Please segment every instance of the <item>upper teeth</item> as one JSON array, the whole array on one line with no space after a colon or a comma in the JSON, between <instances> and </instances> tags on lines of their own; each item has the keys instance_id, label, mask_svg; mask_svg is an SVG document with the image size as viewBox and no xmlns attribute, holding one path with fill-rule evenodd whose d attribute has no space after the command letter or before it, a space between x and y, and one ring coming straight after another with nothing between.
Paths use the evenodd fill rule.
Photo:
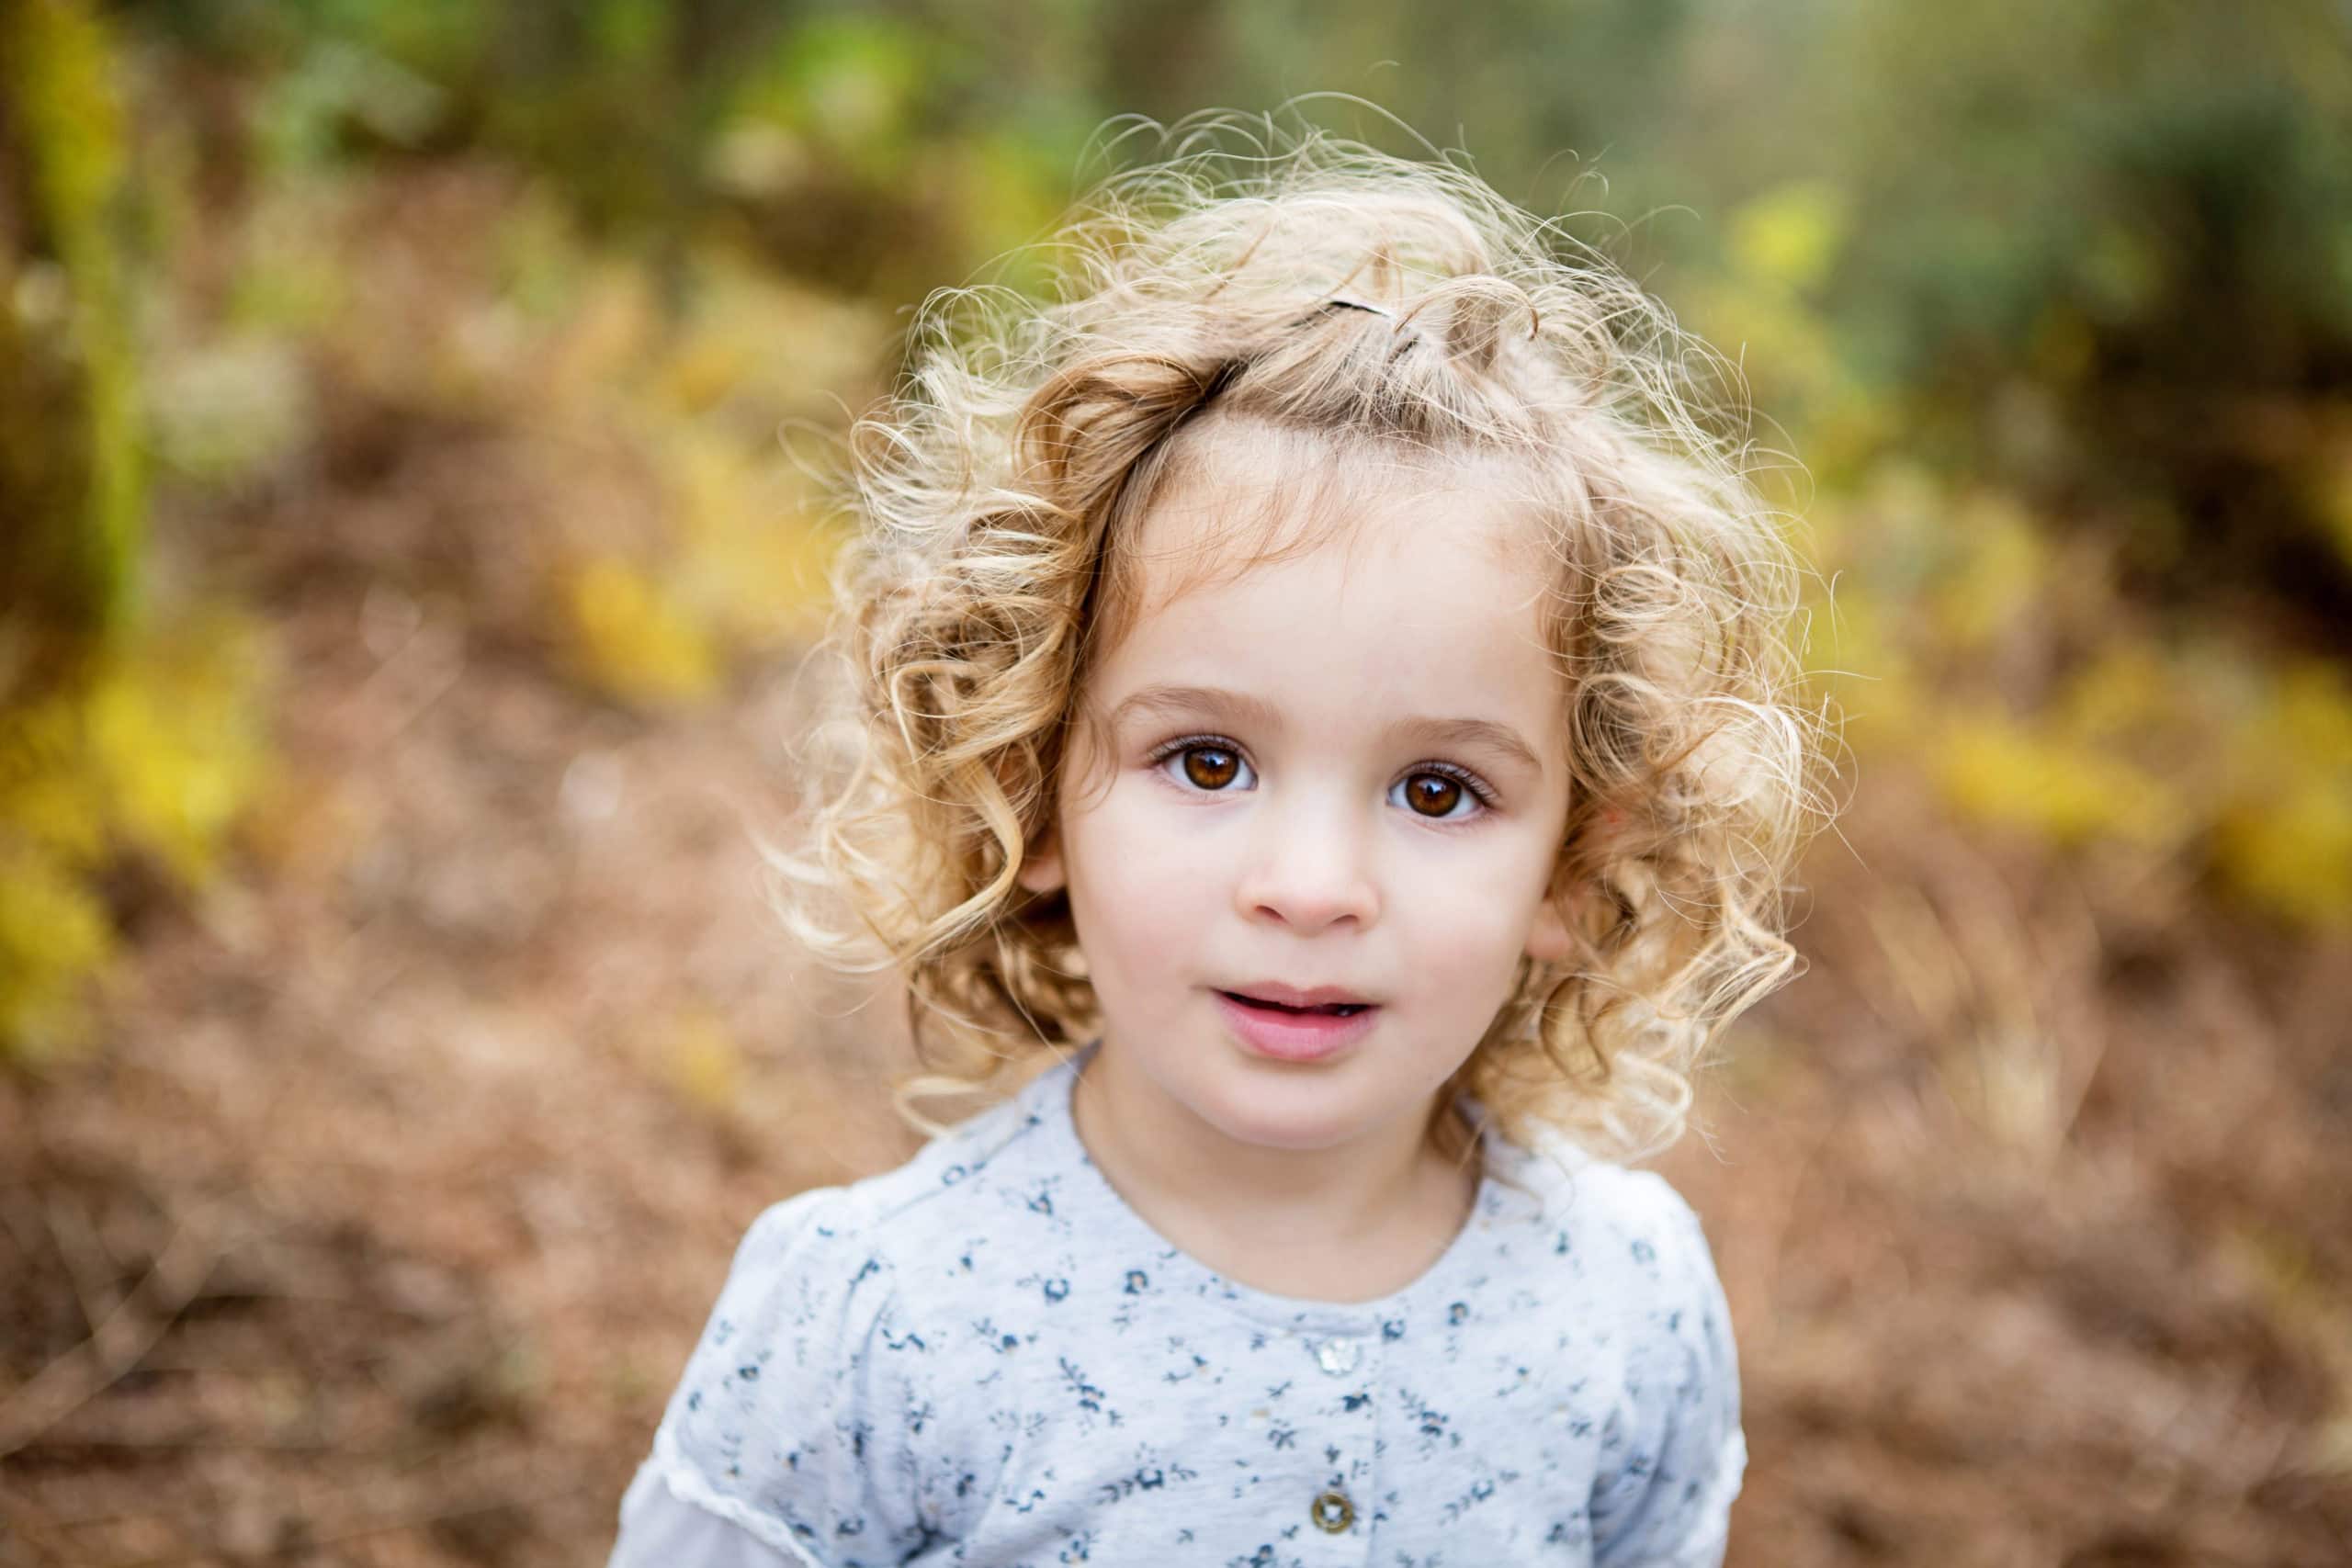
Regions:
<instances>
[{"instance_id":1,"label":"upper teeth","mask_svg":"<svg viewBox=\"0 0 2352 1568\"><path fill-rule=\"evenodd\" d=\"M1271 1006L1295 1011L1314 1010L1346 1014L1360 1010L1368 1004L1355 1003L1293 1004L1236 994L1239 999L1263 1006Z\"/></svg>"}]
</instances>

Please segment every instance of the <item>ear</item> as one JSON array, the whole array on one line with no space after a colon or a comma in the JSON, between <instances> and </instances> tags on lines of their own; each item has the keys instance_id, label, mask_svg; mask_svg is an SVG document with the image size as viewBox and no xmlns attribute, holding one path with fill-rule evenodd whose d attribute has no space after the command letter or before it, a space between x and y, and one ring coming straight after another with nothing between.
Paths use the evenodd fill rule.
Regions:
<instances>
[{"instance_id":1,"label":"ear","mask_svg":"<svg viewBox=\"0 0 2352 1568\"><path fill-rule=\"evenodd\" d=\"M1568 908L1582 912L1588 891L1582 884L1555 881L1547 887L1535 910L1524 950L1528 956L1543 963L1567 963L1575 957L1577 943L1571 929ZM1555 863L1555 878L1560 868Z\"/></svg>"},{"instance_id":2,"label":"ear","mask_svg":"<svg viewBox=\"0 0 2352 1568\"><path fill-rule=\"evenodd\" d=\"M1566 963L1571 958L1575 945L1566 919L1560 911L1558 897L1547 895L1537 907L1525 948L1528 956L1544 963Z\"/></svg>"},{"instance_id":3,"label":"ear","mask_svg":"<svg viewBox=\"0 0 2352 1568\"><path fill-rule=\"evenodd\" d=\"M1067 878L1059 850L1057 829L1049 828L1038 843L1025 852L1015 878L1021 886L1041 895L1057 891L1065 886Z\"/></svg>"}]
</instances>

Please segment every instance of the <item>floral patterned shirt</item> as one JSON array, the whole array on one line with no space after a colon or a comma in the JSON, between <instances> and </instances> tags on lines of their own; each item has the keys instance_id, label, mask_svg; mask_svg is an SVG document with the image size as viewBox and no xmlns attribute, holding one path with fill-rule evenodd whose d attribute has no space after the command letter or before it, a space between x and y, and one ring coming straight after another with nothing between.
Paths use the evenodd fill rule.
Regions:
<instances>
[{"instance_id":1,"label":"floral patterned shirt","mask_svg":"<svg viewBox=\"0 0 2352 1568\"><path fill-rule=\"evenodd\" d=\"M1487 1134L1485 1171L1471 1220L1435 1265L1393 1296L1354 1304L1276 1297L1224 1278L1166 1242L1117 1195L1088 1156L1069 1111L1082 1054L937 1139L897 1171L774 1204L751 1225L622 1508L611 1568L868 1568L882 1563L1019 1568L1084 1562L1437 1568L1446 1564L1718 1565L1746 1462L1732 1322L1700 1221L1663 1177L1595 1159L1563 1143L1534 1153Z\"/></svg>"}]
</instances>

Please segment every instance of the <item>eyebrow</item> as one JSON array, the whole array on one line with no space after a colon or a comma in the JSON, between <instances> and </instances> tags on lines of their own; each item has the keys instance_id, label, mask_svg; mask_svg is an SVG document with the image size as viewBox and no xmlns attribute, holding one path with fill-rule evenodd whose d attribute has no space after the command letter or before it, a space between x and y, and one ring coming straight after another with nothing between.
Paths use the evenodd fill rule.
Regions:
<instances>
[{"instance_id":1,"label":"eyebrow","mask_svg":"<svg viewBox=\"0 0 2352 1568\"><path fill-rule=\"evenodd\" d=\"M1238 716L1278 734L1285 726L1279 709L1260 697L1218 688L1173 684L1158 684L1142 688L1119 703L1110 715L1110 725L1115 729L1133 716L1216 713ZM1498 721L1468 717L1442 718L1408 715L1384 726L1383 738L1419 737L1435 743L1486 749L1541 774L1542 762L1518 731Z\"/></svg>"}]
</instances>

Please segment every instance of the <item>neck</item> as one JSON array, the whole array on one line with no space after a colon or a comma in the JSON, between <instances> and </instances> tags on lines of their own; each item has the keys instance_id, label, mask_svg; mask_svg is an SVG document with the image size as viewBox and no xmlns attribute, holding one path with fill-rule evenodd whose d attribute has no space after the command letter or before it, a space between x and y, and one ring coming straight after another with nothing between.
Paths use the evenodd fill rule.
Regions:
<instances>
[{"instance_id":1,"label":"neck","mask_svg":"<svg viewBox=\"0 0 2352 1568\"><path fill-rule=\"evenodd\" d=\"M1239 1143L1191 1114L1170 1114L1163 1097L1134 1080L1134 1068L1108 1043L1095 1052L1072 1091L1072 1114L1080 1137L1112 1187L1162 1236L1217 1272L1246 1285L1280 1295L1331 1301L1374 1300L1408 1285L1444 1252L1468 1215L1481 1173L1476 1160L1446 1154L1431 1134L1439 1096L1341 1145L1306 1151Z\"/></svg>"}]
</instances>

